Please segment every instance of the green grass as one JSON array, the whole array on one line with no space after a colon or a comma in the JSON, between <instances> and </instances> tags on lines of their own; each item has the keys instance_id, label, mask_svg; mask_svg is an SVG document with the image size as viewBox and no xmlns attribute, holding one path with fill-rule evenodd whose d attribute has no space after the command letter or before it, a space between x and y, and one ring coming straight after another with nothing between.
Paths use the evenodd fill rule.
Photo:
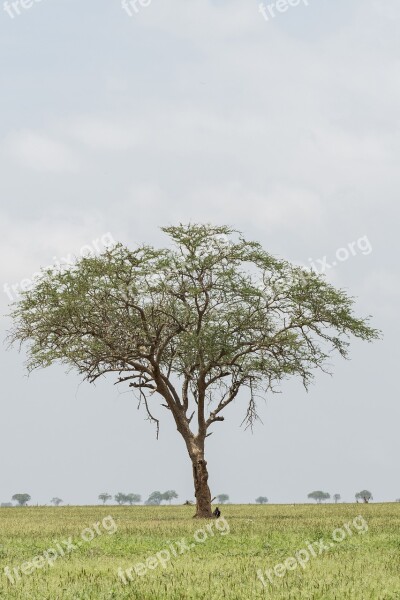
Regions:
<instances>
[{"instance_id":1,"label":"green grass","mask_svg":"<svg viewBox=\"0 0 400 600\"><path fill-rule=\"evenodd\" d=\"M278 599L365 600L400 600L400 504L265 506L223 506L223 513L230 530L227 535L224 522L208 522L192 520L192 507L80 507L0 509L0 598L7 600L194 600ZM33 573L22 575L20 580L13 585L4 573L4 567L17 568L61 542L70 538L75 546L80 539L81 546L57 559L53 565L35 569ZM194 547L171 559L165 569L160 565L141 576L132 571L133 581L126 586L117 575L117 568L128 569L161 551L179 552L179 543L183 538ZM275 576L273 568L313 542L317 557L311 557L304 569L298 565L282 577ZM82 531L97 522L100 533L89 543L81 539ZM333 542L332 533L346 523L350 524L343 542ZM117 525L117 531L111 535L103 528L102 521L109 514ZM265 576L266 588L257 577L257 569L272 570L272 585ZM361 514L364 520L355 522L360 526L366 521L369 530L360 535L352 521ZM198 529L204 529L209 537L203 542L196 542L193 536ZM319 555L317 540L322 539L333 546ZM213 536L205 527L212 523ZM111 532L113 522L105 521Z\"/></svg>"}]
</instances>

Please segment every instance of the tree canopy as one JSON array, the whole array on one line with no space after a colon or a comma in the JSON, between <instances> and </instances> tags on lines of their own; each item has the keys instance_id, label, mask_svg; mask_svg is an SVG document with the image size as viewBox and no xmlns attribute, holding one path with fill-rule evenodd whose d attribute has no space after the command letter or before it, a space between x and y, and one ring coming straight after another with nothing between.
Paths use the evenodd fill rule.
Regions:
<instances>
[{"instance_id":1,"label":"tree canopy","mask_svg":"<svg viewBox=\"0 0 400 600\"><path fill-rule=\"evenodd\" d=\"M140 494L130 493L126 495L126 499L127 503L131 505L136 504L141 502L141 496Z\"/></svg>"},{"instance_id":2,"label":"tree canopy","mask_svg":"<svg viewBox=\"0 0 400 600\"><path fill-rule=\"evenodd\" d=\"M132 493L127 494L123 493L119 492L121 493L116 494L114 498L117 503L121 505L124 504L128 504L132 505L140 502L142 497L138 494Z\"/></svg>"},{"instance_id":3,"label":"tree canopy","mask_svg":"<svg viewBox=\"0 0 400 600\"><path fill-rule=\"evenodd\" d=\"M359 500L360 499L361 499L368 502L369 500L373 499L373 497L370 491L367 490L363 490L355 494L355 498Z\"/></svg>"},{"instance_id":4,"label":"tree canopy","mask_svg":"<svg viewBox=\"0 0 400 600\"><path fill-rule=\"evenodd\" d=\"M178 497L178 495L176 491L174 490L169 490L165 492L162 495L163 500L167 501L170 504L173 499L177 499Z\"/></svg>"},{"instance_id":5,"label":"tree canopy","mask_svg":"<svg viewBox=\"0 0 400 600\"><path fill-rule=\"evenodd\" d=\"M14 494L11 499L19 504L17 505L24 506L31 500L31 496L29 494L25 493L20 493L18 494Z\"/></svg>"},{"instance_id":6,"label":"tree canopy","mask_svg":"<svg viewBox=\"0 0 400 600\"><path fill-rule=\"evenodd\" d=\"M159 491L153 491L148 498L145 503L147 505L152 505L159 506L161 503L163 499L163 494Z\"/></svg>"},{"instance_id":7,"label":"tree canopy","mask_svg":"<svg viewBox=\"0 0 400 600\"><path fill-rule=\"evenodd\" d=\"M229 495L227 494L220 494L216 496L217 501L222 504L223 504L229 501Z\"/></svg>"},{"instance_id":8,"label":"tree canopy","mask_svg":"<svg viewBox=\"0 0 400 600\"><path fill-rule=\"evenodd\" d=\"M102 501L104 505L105 503L112 499L112 496L110 494L106 493L101 493L100 495L99 493L98 499Z\"/></svg>"},{"instance_id":9,"label":"tree canopy","mask_svg":"<svg viewBox=\"0 0 400 600\"><path fill-rule=\"evenodd\" d=\"M63 500L57 497L55 497L51 499L51 503L55 505L53 506L59 506L62 502L63 504Z\"/></svg>"},{"instance_id":10,"label":"tree canopy","mask_svg":"<svg viewBox=\"0 0 400 600\"><path fill-rule=\"evenodd\" d=\"M268 498L264 496L260 496L254 501L259 504L264 504L268 503Z\"/></svg>"},{"instance_id":11,"label":"tree canopy","mask_svg":"<svg viewBox=\"0 0 400 600\"><path fill-rule=\"evenodd\" d=\"M28 368L46 367L57 361L75 368L91 382L111 371L142 393L142 400L147 404L144 392L161 391L168 399L167 406L173 413L182 406L189 408L189 391L199 402L199 424L204 430L223 418L220 413L237 395L240 388L246 387L251 393L245 422L251 424L256 417L256 392L265 392L290 375L299 375L306 386L312 380L314 367L326 369L332 348L347 357L349 333L368 341L378 337L378 332L368 326L367 319L358 319L352 313L353 300L332 286L321 276L271 256L257 242L249 242L227 227L193 225L162 228L176 244L176 249L157 250L145 245L132 251L119 244L99 256L82 257L74 266L46 269L34 288L25 292L13 312L15 325L10 340L28 343ZM170 379L171 373L184 379L180 398ZM203 409L205 395L217 406L205 417Z\"/></svg>"},{"instance_id":12,"label":"tree canopy","mask_svg":"<svg viewBox=\"0 0 400 600\"><path fill-rule=\"evenodd\" d=\"M315 500L317 503L321 503L323 501L330 499L330 494L322 491L315 491L308 494L308 498Z\"/></svg>"}]
</instances>

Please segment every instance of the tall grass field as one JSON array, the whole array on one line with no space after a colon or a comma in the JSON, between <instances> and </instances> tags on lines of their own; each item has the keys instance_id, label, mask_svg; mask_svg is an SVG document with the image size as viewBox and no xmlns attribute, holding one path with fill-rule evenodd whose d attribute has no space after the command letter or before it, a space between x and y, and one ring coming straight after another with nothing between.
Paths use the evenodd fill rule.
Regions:
<instances>
[{"instance_id":1,"label":"tall grass field","mask_svg":"<svg viewBox=\"0 0 400 600\"><path fill-rule=\"evenodd\" d=\"M193 507L166 506L158 507L120 507L116 506L0 508L0 559L1 563L0 598L6 600L177 600L307 599L324 600L400 600L400 504L332 504L328 505L233 505L223 506L221 518L210 521L192 520Z\"/></svg>"}]
</instances>

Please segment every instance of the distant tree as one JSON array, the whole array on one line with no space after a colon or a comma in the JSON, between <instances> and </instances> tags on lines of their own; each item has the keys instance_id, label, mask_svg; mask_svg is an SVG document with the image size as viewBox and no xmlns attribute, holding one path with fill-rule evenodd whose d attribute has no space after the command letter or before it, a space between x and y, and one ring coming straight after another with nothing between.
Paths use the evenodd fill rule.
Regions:
<instances>
[{"instance_id":1,"label":"distant tree","mask_svg":"<svg viewBox=\"0 0 400 600\"><path fill-rule=\"evenodd\" d=\"M339 503L337 502L341 499L341 495L337 493L336 494L335 493L333 497L335 502L335 503Z\"/></svg>"},{"instance_id":2,"label":"distant tree","mask_svg":"<svg viewBox=\"0 0 400 600\"><path fill-rule=\"evenodd\" d=\"M148 499L146 500L145 504L148 505L160 505L163 499L163 494L159 491L155 491L150 494L150 495Z\"/></svg>"},{"instance_id":3,"label":"distant tree","mask_svg":"<svg viewBox=\"0 0 400 600\"><path fill-rule=\"evenodd\" d=\"M31 496L29 494L23 493L25 494L16 494L12 496L12 500L18 503L19 506L26 506L27 503L31 500Z\"/></svg>"},{"instance_id":4,"label":"distant tree","mask_svg":"<svg viewBox=\"0 0 400 600\"><path fill-rule=\"evenodd\" d=\"M308 498L310 498L314 500L318 503L320 503L330 498L330 494L322 491L315 491L308 494Z\"/></svg>"},{"instance_id":5,"label":"distant tree","mask_svg":"<svg viewBox=\"0 0 400 600\"><path fill-rule=\"evenodd\" d=\"M131 505L141 502L141 495L132 493L126 495L126 501Z\"/></svg>"},{"instance_id":6,"label":"distant tree","mask_svg":"<svg viewBox=\"0 0 400 600\"><path fill-rule=\"evenodd\" d=\"M356 501L357 500L362 500L366 503L373 499L371 492L367 490L363 490L355 494Z\"/></svg>"},{"instance_id":7,"label":"distant tree","mask_svg":"<svg viewBox=\"0 0 400 600\"><path fill-rule=\"evenodd\" d=\"M400 503L400 498L396 499L396 502L399 503Z\"/></svg>"},{"instance_id":8,"label":"distant tree","mask_svg":"<svg viewBox=\"0 0 400 600\"><path fill-rule=\"evenodd\" d=\"M55 505L53 506L59 506L62 502L63 504L63 500L57 497L53 497L55 498L52 498L51 503Z\"/></svg>"},{"instance_id":9,"label":"distant tree","mask_svg":"<svg viewBox=\"0 0 400 600\"><path fill-rule=\"evenodd\" d=\"M174 499L178 498L178 494L174 490L170 490L165 492L162 494L162 499L169 502L169 504L171 504L171 500Z\"/></svg>"},{"instance_id":10,"label":"distant tree","mask_svg":"<svg viewBox=\"0 0 400 600\"><path fill-rule=\"evenodd\" d=\"M103 505L107 503L108 501L112 499L112 496L110 494L106 493L101 493L97 498L103 502Z\"/></svg>"},{"instance_id":11,"label":"distant tree","mask_svg":"<svg viewBox=\"0 0 400 600\"><path fill-rule=\"evenodd\" d=\"M127 503L128 501L127 495L122 493L119 493L114 496L115 501L120 505Z\"/></svg>"},{"instance_id":12,"label":"distant tree","mask_svg":"<svg viewBox=\"0 0 400 600\"><path fill-rule=\"evenodd\" d=\"M255 501L255 502L259 504L264 504L268 503L268 498L263 496L258 497Z\"/></svg>"},{"instance_id":13,"label":"distant tree","mask_svg":"<svg viewBox=\"0 0 400 600\"><path fill-rule=\"evenodd\" d=\"M216 498L218 502L218 503L223 504L229 501L229 495L225 494L219 494L221 495L217 495Z\"/></svg>"}]
</instances>

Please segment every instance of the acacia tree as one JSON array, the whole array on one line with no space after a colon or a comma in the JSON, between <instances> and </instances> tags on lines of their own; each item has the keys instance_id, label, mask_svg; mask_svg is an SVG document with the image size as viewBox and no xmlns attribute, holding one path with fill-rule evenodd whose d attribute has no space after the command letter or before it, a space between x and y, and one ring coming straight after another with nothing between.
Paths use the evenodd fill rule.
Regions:
<instances>
[{"instance_id":1,"label":"acacia tree","mask_svg":"<svg viewBox=\"0 0 400 600\"><path fill-rule=\"evenodd\" d=\"M115 501L120 505L124 504L128 502L127 495L123 493L120 492L114 496Z\"/></svg>"},{"instance_id":2,"label":"acacia tree","mask_svg":"<svg viewBox=\"0 0 400 600\"><path fill-rule=\"evenodd\" d=\"M146 500L145 504L148 505L159 506L164 498L163 499L163 494L159 491L155 491L150 494L150 495L148 499Z\"/></svg>"},{"instance_id":3,"label":"acacia tree","mask_svg":"<svg viewBox=\"0 0 400 600\"><path fill-rule=\"evenodd\" d=\"M268 498L263 496L258 497L255 501L255 502L259 504L264 504L268 503Z\"/></svg>"},{"instance_id":4,"label":"acacia tree","mask_svg":"<svg viewBox=\"0 0 400 600\"><path fill-rule=\"evenodd\" d=\"M218 503L223 504L229 501L229 495L227 494L219 494L221 495L217 495L216 498L218 502Z\"/></svg>"},{"instance_id":5,"label":"acacia tree","mask_svg":"<svg viewBox=\"0 0 400 600\"><path fill-rule=\"evenodd\" d=\"M366 490L363 490L355 494L356 501L357 500L362 500L366 503L367 503L374 498L373 497L370 491Z\"/></svg>"},{"instance_id":6,"label":"acacia tree","mask_svg":"<svg viewBox=\"0 0 400 600\"><path fill-rule=\"evenodd\" d=\"M173 499L177 499L178 497L178 495L176 491L174 490L169 490L165 492L162 495L163 500L168 501L169 504L171 504L171 500Z\"/></svg>"},{"instance_id":7,"label":"acacia tree","mask_svg":"<svg viewBox=\"0 0 400 600\"><path fill-rule=\"evenodd\" d=\"M133 493L130 493L126 495L126 501L131 505L136 504L141 502L141 495Z\"/></svg>"},{"instance_id":8,"label":"acacia tree","mask_svg":"<svg viewBox=\"0 0 400 600\"><path fill-rule=\"evenodd\" d=\"M15 494L12 496L12 500L18 503L19 506L26 506L29 501L31 500L31 496L29 494L25 493L20 493L22 494Z\"/></svg>"},{"instance_id":9,"label":"acacia tree","mask_svg":"<svg viewBox=\"0 0 400 600\"><path fill-rule=\"evenodd\" d=\"M212 517L205 443L215 426L225 420L223 415L242 390L241 399L246 405L244 423L252 427L257 418L257 401L288 377L299 376L307 388L316 369L324 369L333 349L346 358L349 334L365 340L377 338L379 333L370 327L367 319L356 318L352 311L353 300L326 282L323 277L271 256L258 243L246 241L241 234L229 228L195 224L161 228L172 238L173 248L160 249L144 246L131 250L119 244L99 255L80 258L74 265L45 270L32 289L24 292L13 310L14 327L10 335L11 342L28 343L28 366L30 370L60 362L75 369L90 383L109 373L116 375L116 383L127 384L135 391L150 420L156 424L158 437L160 416L157 411L159 404L168 411L185 443L192 465L198 517Z\"/></svg>"},{"instance_id":10,"label":"acacia tree","mask_svg":"<svg viewBox=\"0 0 400 600\"><path fill-rule=\"evenodd\" d=\"M58 507L62 502L63 504L63 500L57 497L55 497L51 499L51 502L53 505Z\"/></svg>"},{"instance_id":11,"label":"acacia tree","mask_svg":"<svg viewBox=\"0 0 400 600\"><path fill-rule=\"evenodd\" d=\"M341 499L341 495L337 493L335 495L334 493L333 499L334 497L335 504L339 502L338 501Z\"/></svg>"},{"instance_id":12,"label":"acacia tree","mask_svg":"<svg viewBox=\"0 0 400 600\"><path fill-rule=\"evenodd\" d=\"M112 499L112 496L110 494L106 493L101 493L97 498L103 502L103 506L107 502Z\"/></svg>"},{"instance_id":13,"label":"acacia tree","mask_svg":"<svg viewBox=\"0 0 400 600\"><path fill-rule=\"evenodd\" d=\"M314 499L317 503L321 503L323 501L330 499L330 494L322 491L315 491L308 494L308 498Z\"/></svg>"}]
</instances>

